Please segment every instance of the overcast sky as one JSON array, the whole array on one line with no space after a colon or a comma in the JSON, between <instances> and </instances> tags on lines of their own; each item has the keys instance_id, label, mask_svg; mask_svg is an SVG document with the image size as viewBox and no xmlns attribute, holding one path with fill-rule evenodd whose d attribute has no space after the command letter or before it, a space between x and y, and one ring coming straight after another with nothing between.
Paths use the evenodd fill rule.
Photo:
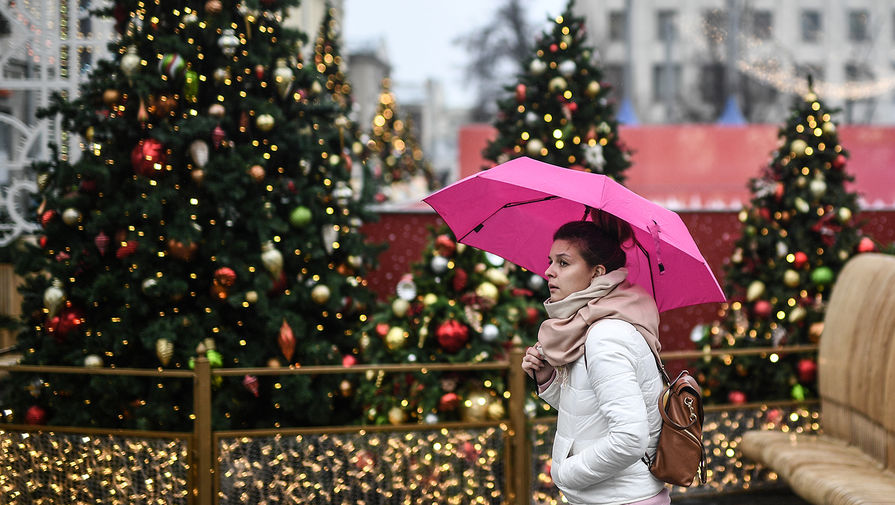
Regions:
<instances>
[{"instance_id":1,"label":"overcast sky","mask_svg":"<svg viewBox=\"0 0 895 505\"><path fill-rule=\"evenodd\" d=\"M504 0L345 0L342 32L346 48L350 49L384 38L392 67L392 79L397 83L396 92L400 101L402 89L414 84L422 84L428 77L439 80L443 83L447 105L461 106L472 104L472 89L464 86L464 61L467 56L464 49L453 43L454 39L474 28L484 26ZM528 19L537 29L532 34L532 39L543 31L549 19L559 15L565 6L567 0L522 0L529 13Z\"/></svg>"}]
</instances>

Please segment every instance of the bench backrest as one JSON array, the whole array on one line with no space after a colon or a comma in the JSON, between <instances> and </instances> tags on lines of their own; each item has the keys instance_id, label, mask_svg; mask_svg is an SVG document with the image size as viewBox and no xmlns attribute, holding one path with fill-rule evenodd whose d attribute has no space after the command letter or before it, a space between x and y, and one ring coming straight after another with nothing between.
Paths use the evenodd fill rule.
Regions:
<instances>
[{"instance_id":1,"label":"bench backrest","mask_svg":"<svg viewBox=\"0 0 895 505\"><path fill-rule=\"evenodd\" d=\"M895 468L895 257L876 253L865 253L852 258L839 274L826 310L818 357L819 389L823 419L822 424L824 432L852 443L890 468Z\"/></svg>"}]
</instances>

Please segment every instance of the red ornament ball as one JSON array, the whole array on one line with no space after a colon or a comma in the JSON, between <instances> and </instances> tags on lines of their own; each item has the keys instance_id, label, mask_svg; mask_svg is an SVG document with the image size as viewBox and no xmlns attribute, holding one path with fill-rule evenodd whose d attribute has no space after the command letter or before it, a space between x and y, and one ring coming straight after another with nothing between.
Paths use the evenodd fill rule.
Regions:
<instances>
[{"instance_id":1,"label":"red ornament ball","mask_svg":"<svg viewBox=\"0 0 895 505\"><path fill-rule=\"evenodd\" d=\"M46 227L53 219L58 213L54 210L46 210L41 214L40 218L40 222L43 227Z\"/></svg>"},{"instance_id":2,"label":"red ornament ball","mask_svg":"<svg viewBox=\"0 0 895 505\"><path fill-rule=\"evenodd\" d=\"M468 336L469 330L467 326L453 319L444 322L439 325L436 331L436 336L439 344L445 351L453 353L459 350L465 345L468 340Z\"/></svg>"},{"instance_id":3,"label":"red ornament ball","mask_svg":"<svg viewBox=\"0 0 895 505\"><path fill-rule=\"evenodd\" d=\"M800 382L807 383L814 382L817 376L817 364L814 360L807 358L803 358L797 364L797 371Z\"/></svg>"},{"instance_id":4,"label":"red ornament ball","mask_svg":"<svg viewBox=\"0 0 895 505\"><path fill-rule=\"evenodd\" d=\"M41 406L33 405L28 408L25 414L25 423L31 425L45 425L47 421L47 413Z\"/></svg>"},{"instance_id":5,"label":"red ornament ball","mask_svg":"<svg viewBox=\"0 0 895 505\"><path fill-rule=\"evenodd\" d=\"M744 404L746 401L746 395L742 392L737 390L733 390L728 395L728 400L731 404L738 405Z\"/></svg>"},{"instance_id":6,"label":"red ornament ball","mask_svg":"<svg viewBox=\"0 0 895 505\"><path fill-rule=\"evenodd\" d=\"M141 139L133 149L131 153L131 160L134 172L143 176L153 178L159 176L164 169L166 161L166 154L165 149L161 142L155 139Z\"/></svg>"},{"instance_id":7,"label":"red ornament ball","mask_svg":"<svg viewBox=\"0 0 895 505\"><path fill-rule=\"evenodd\" d=\"M68 338L72 331L78 328L83 323L83 316L80 311L70 307L63 309L61 312L49 320L47 325L47 329L54 337L59 342L63 342Z\"/></svg>"},{"instance_id":8,"label":"red ornament ball","mask_svg":"<svg viewBox=\"0 0 895 505\"><path fill-rule=\"evenodd\" d=\"M215 271L214 276L215 281L221 285L225 287L229 287L233 285L236 279L236 274L231 268L227 267L221 267Z\"/></svg>"},{"instance_id":9,"label":"red ornament ball","mask_svg":"<svg viewBox=\"0 0 895 505\"><path fill-rule=\"evenodd\" d=\"M450 236L446 234L441 234L436 237L435 243L435 247L438 252L440 256L448 257L453 255L456 249L456 244Z\"/></svg>"},{"instance_id":10,"label":"red ornament ball","mask_svg":"<svg viewBox=\"0 0 895 505\"><path fill-rule=\"evenodd\" d=\"M794 259L793 264L795 268L800 268L805 265L808 261L807 255L803 252L799 251L794 254Z\"/></svg>"},{"instance_id":11,"label":"red ornament ball","mask_svg":"<svg viewBox=\"0 0 895 505\"><path fill-rule=\"evenodd\" d=\"M862 237L857 247L858 252L862 253L871 252L875 251L876 249L875 243L868 237Z\"/></svg>"},{"instance_id":12,"label":"red ornament ball","mask_svg":"<svg viewBox=\"0 0 895 505\"><path fill-rule=\"evenodd\" d=\"M526 99L527 90L525 84L520 83L516 85L515 95L517 102L524 102Z\"/></svg>"},{"instance_id":13,"label":"red ornament ball","mask_svg":"<svg viewBox=\"0 0 895 505\"><path fill-rule=\"evenodd\" d=\"M459 396L453 392L448 392L441 396L439 400L438 406L438 410L442 412L447 412L455 410L459 406L460 400Z\"/></svg>"},{"instance_id":14,"label":"red ornament ball","mask_svg":"<svg viewBox=\"0 0 895 505\"><path fill-rule=\"evenodd\" d=\"M355 356L348 354L349 355L344 355L342 359L342 363L343 367L349 368L352 367L357 364L357 360Z\"/></svg>"},{"instance_id":15,"label":"red ornament ball","mask_svg":"<svg viewBox=\"0 0 895 505\"><path fill-rule=\"evenodd\" d=\"M468 280L468 274L464 269L456 268L452 280L452 286L455 291L460 292L466 287Z\"/></svg>"},{"instance_id":16,"label":"red ornament ball","mask_svg":"<svg viewBox=\"0 0 895 505\"><path fill-rule=\"evenodd\" d=\"M379 336L384 338L388 333L390 329L390 325L386 323L377 323L375 327L376 334Z\"/></svg>"},{"instance_id":17,"label":"red ornament ball","mask_svg":"<svg viewBox=\"0 0 895 505\"><path fill-rule=\"evenodd\" d=\"M771 303L766 300L760 300L755 303L753 307L753 311L756 316L760 318L767 318L771 313L773 309Z\"/></svg>"},{"instance_id":18,"label":"red ornament ball","mask_svg":"<svg viewBox=\"0 0 895 505\"><path fill-rule=\"evenodd\" d=\"M550 45L549 48L551 52L556 52L558 49L558 45L554 43Z\"/></svg>"},{"instance_id":19,"label":"red ornament ball","mask_svg":"<svg viewBox=\"0 0 895 505\"><path fill-rule=\"evenodd\" d=\"M847 158L842 154L838 154L840 155L837 155L832 164L834 168L839 169L843 169L847 162Z\"/></svg>"}]
</instances>

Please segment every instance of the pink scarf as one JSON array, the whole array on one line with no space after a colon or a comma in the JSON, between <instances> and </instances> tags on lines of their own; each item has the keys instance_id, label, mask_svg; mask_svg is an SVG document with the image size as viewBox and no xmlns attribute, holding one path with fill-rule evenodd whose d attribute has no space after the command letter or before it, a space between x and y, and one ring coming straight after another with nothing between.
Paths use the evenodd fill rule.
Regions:
<instances>
[{"instance_id":1,"label":"pink scarf","mask_svg":"<svg viewBox=\"0 0 895 505\"><path fill-rule=\"evenodd\" d=\"M571 294L558 302L545 301L544 304L549 318L541 324L538 335L538 341L549 364L559 366L573 362L583 355L587 332L590 326L603 318L623 320L633 325L644 337L648 345L658 352L661 347L658 338L659 315L655 301L644 289L627 281L627 268L620 268L607 274L594 278L588 288Z\"/></svg>"}]
</instances>

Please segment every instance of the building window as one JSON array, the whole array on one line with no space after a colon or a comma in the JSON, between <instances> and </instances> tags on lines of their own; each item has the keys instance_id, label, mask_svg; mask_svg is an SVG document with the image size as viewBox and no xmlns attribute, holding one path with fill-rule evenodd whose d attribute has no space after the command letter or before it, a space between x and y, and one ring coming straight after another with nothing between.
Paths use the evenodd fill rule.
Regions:
<instances>
[{"instance_id":1,"label":"building window","mask_svg":"<svg viewBox=\"0 0 895 505\"><path fill-rule=\"evenodd\" d=\"M618 97L619 98L623 96L624 76L624 65L616 63L611 63L603 66L603 80L609 83L612 87L610 92L610 96Z\"/></svg>"},{"instance_id":2,"label":"building window","mask_svg":"<svg viewBox=\"0 0 895 505\"><path fill-rule=\"evenodd\" d=\"M803 42L815 43L820 40L821 24L821 15L820 11L811 9L802 10L800 19L801 23L801 37Z\"/></svg>"},{"instance_id":3,"label":"building window","mask_svg":"<svg viewBox=\"0 0 895 505\"><path fill-rule=\"evenodd\" d=\"M676 11L672 10L661 10L657 12L657 36L659 41L666 42L671 42L677 39L676 26Z\"/></svg>"},{"instance_id":4,"label":"building window","mask_svg":"<svg viewBox=\"0 0 895 505\"><path fill-rule=\"evenodd\" d=\"M868 30L869 20L869 14L867 10L849 10L848 20L849 24L848 28L849 32L849 40L855 42L863 42L869 40L869 34Z\"/></svg>"},{"instance_id":5,"label":"building window","mask_svg":"<svg viewBox=\"0 0 895 505\"><path fill-rule=\"evenodd\" d=\"M751 13L752 34L757 39L766 40L771 38L773 18L771 12L766 10L758 10Z\"/></svg>"},{"instance_id":6,"label":"building window","mask_svg":"<svg viewBox=\"0 0 895 505\"><path fill-rule=\"evenodd\" d=\"M609 16L609 37L611 41L624 41L626 34L626 11L610 11Z\"/></svg>"},{"instance_id":7,"label":"building window","mask_svg":"<svg viewBox=\"0 0 895 505\"><path fill-rule=\"evenodd\" d=\"M721 104L724 97L722 96L725 89L725 67L723 63L717 62L704 64L700 69L699 84L700 97L702 101L709 104Z\"/></svg>"},{"instance_id":8,"label":"building window","mask_svg":"<svg viewBox=\"0 0 895 505\"><path fill-rule=\"evenodd\" d=\"M681 81L681 66L678 64L658 64L653 66L652 77L653 83L653 101L664 101L671 100L676 98L680 89Z\"/></svg>"}]
</instances>

